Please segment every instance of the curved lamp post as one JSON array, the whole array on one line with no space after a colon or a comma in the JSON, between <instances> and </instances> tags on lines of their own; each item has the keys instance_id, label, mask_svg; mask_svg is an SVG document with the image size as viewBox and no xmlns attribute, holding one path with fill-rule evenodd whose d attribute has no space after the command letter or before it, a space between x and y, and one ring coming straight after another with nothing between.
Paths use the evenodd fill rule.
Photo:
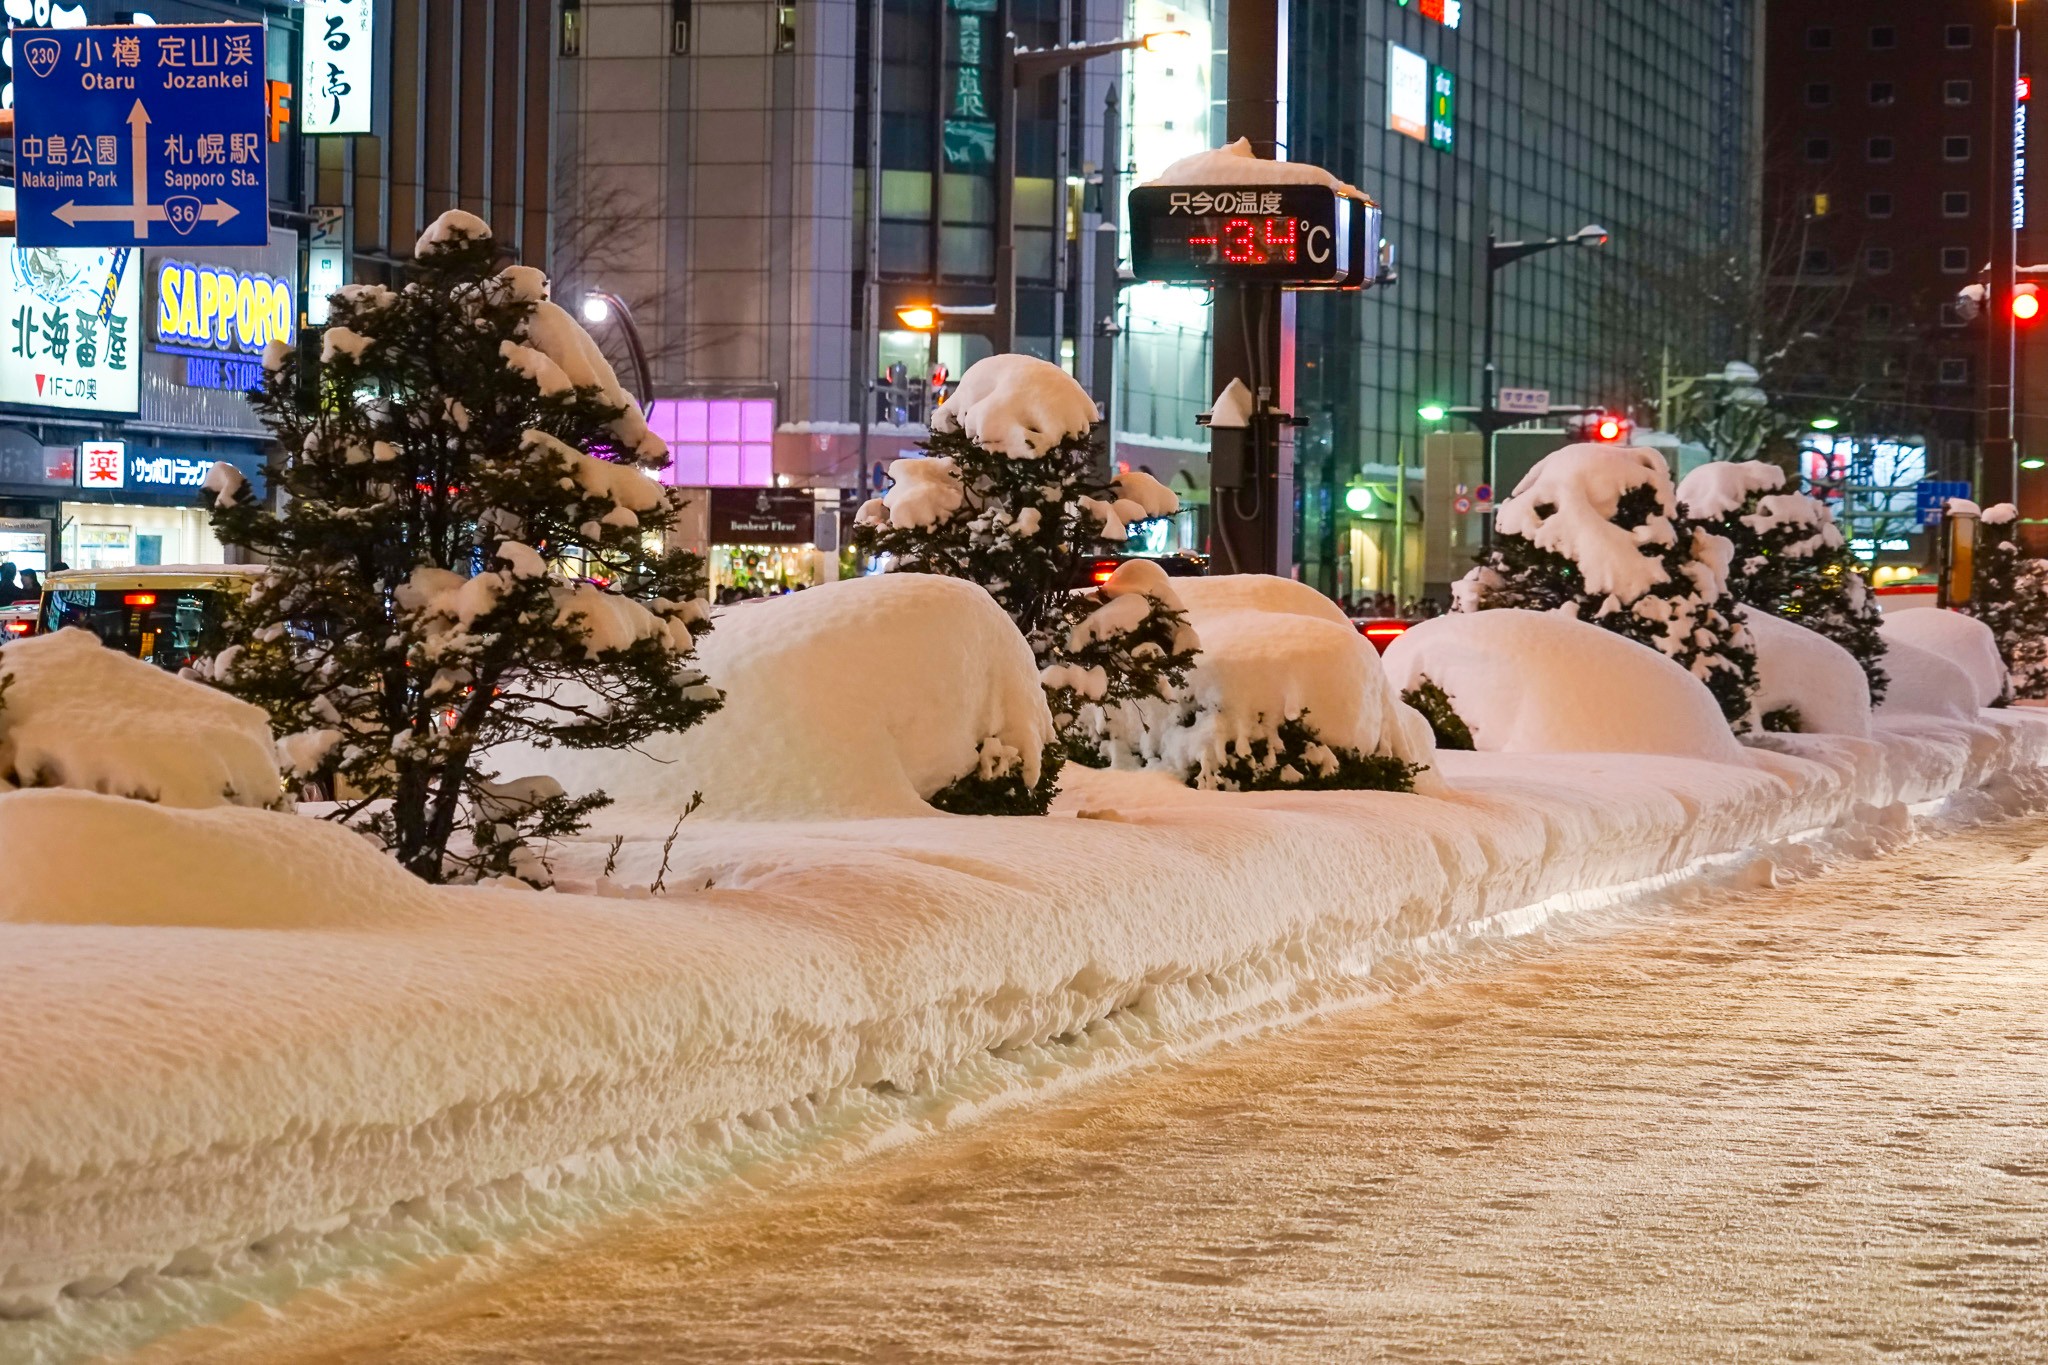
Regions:
<instances>
[{"instance_id":1,"label":"curved lamp post","mask_svg":"<svg viewBox=\"0 0 2048 1365\"><path fill-rule=\"evenodd\" d=\"M583 296L580 309L584 321L592 325L602 325L617 315L636 373L638 391L634 398L644 407L652 398L651 374L647 355L630 308L623 299L611 292L602 290L589 290Z\"/></svg>"}]
</instances>

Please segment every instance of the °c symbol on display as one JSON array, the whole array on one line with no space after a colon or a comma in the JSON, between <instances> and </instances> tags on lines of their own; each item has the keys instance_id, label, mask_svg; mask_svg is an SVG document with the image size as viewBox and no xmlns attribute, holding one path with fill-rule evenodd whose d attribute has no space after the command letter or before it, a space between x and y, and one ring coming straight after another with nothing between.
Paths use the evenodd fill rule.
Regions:
<instances>
[{"instance_id":1,"label":"\u00b0c symbol on display","mask_svg":"<svg viewBox=\"0 0 2048 1365\"><path fill-rule=\"evenodd\" d=\"M1327 227L1315 226L1308 229L1305 235L1305 248L1310 259L1315 262L1321 263L1329 260L1331 255L1330 241L1331 233ZM1322 240L1322 247L1318 250L1317 241L1319 235Z\"/></svg>"}]
</instances>

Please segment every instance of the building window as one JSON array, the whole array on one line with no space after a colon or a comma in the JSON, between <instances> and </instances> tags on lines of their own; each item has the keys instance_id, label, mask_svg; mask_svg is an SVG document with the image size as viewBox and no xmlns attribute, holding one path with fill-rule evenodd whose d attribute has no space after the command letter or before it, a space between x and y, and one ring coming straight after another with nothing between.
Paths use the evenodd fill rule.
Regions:
<instances>
[{"instance_id":1,"label":"building window","mask_svg":"<svg viewBox=\"0 0 2048 1365\"><path fill-rule=\"evenodd\" d=\"M1874 328L1889 327L1892 317L1892 310L1889 304L1871 304L1866 307L1864 317L1866 326Z\"/></svg>"},{"instance_id":2,"label":"building window","mask_svg":"<svg viewBox=\"0 0 2048 1365\"><path fill-rule=\"evenodd\" d=\"M1889 192L1872 192L1866 196L1866 215L1871 218L1889 218L1893 211L1893 198Z\"/></svg>"},{"instance_id":3,"label":"building window","mask_svg":"<svg viewBox=\"0 0 2048 1365\"><path fill-rule=\"evenodd\" d=\"M1807 162L1824 162L1828 160L1831 154L1831 145L1829 140L1825 138L1809 138L1805 145L1805 154Z\"/></svg>"},{"instance_id":4,"label":"building window","mask_svg":"<svg viewBox=\"0 0 2048 1365\"><path fill-rule=\"evenodd\" d=\"M1940 268L1943 273L1959 274L1967 272L1969 268L1969 248L1960 246L1942 247L1940 255Z\"/></svg>"},{"instance_id":5,"label":"building window","mask_svg":"<svg viewBox=\"0 0 2048 1365\"><path fill-rule=\"evenodd\" d=\"M1832 48L1832 29L1827 27L1809 27L1806 33L1806 47L1811 50L1825 50Z\"/></svg>"},{"instance_id":6,"label":"building window","mask_svg":"<svg viewBox=\"0 0 2048 1365\"><path fill-rule=\"evenodd\" d=\"M580 0L563 0L560 13L559 54L564 57L575 57L580 55L582 47L583 27Z\"/></svg>"},{"instance_id":7,"label":"building window","mask_svg":"<svg viewBox=\"0 0 2048 1365\"><path fill-rule=\"evenodd\" d=\"M797 11L795 5L784 5L777 8L777 51L787 52L796 50L797 40Z\"/></svg>"},{"instance_id":8,"label":"building window","mask_svg":"<svg viewBox=\"0 0 2048 1365\"><path fill-rule=\"evenodd\" d=\"M1877 26L1869 29L1869 46L1875 50L1888 50L1896 47L1896 30L1890 26Z\"/></svg>"},{"instance_id":9,"label":"building window","mask_svg":"<svg viewBox=\"0 0 2048 1365\"><path fill-rule=\"evenodd\" d=\"M1942 143L1943 160L1954 162L1969 160L1971 148L1971 138L1966 135L1950 135L1944 137Z\"/></svg>"},{"instance_id":10,"label":"building window","mask_svg":"<svg viewBox=\"0 0 2048 1365\"><path fill-rule=\"evenodd\" d=\"M1887 81L1871 82L1868 88L1868 102L1874 106L1889 106L1895 102L1896 92L1894 83Z\"/></svg>"},{"instance_id":11,"label":"building window","mask_svg":"<svg viewBox=\"0 0 2048 1365\"><path fill-rule=\"evenodd\" d=\"M1874 163L1888 163L1894 159L1894 143L1891 137L1873 137L1867 140L1866 149L1867 159Z\"/></svg>"},{"instance_id":12,"label":"building window","mask_svg":"<svg viewBox=\"0 0 2048 1365\"><path fill-rule=\"evenodd\" d=\"M711 398L657 399L648 404L648 426L669 445L670 463L657 475L664 484L685 487L747 486L765 488L774 484L773 449L775 406L773 399Z\"/></svg>"},{"instance_id":13,"label":"building window","mask_svg":"<svg viewBox=\"0 0 2048 1365\"><path fill-rule=\"evenodd\" d=\"M1968 217L1970 210L1970 195L1968 191L1949 191L1943 193L1941 199L1941 209L1943 217L1952 218Z\"/></svg>"},{"instance_id":14,"label":"building window","mask_svg":"<svg viewBox=\"0 0 2048 1365\"><path fill-rule=\"evenodd\" d=\"M1833 266L1831 254L1826 248L1809 248L1802 255L1802 272L1809 274L1824 275L1832 273Z\"/></svg>"},{"instance_id":15,"label":"building window","mask_svg":"<svg viewBox=\"0 0 2048 1365\"><path fill-rule=\"evenodd\" d=\"M1965 385L1970 382L1970 361L1966 358L1948 357L1940 359L1938 373L1938 383L1949 386Z\"/></svg>"},{"instance_id":16,"label":"building window","mask_svg":"<svg viewBox=\"0 0 2048 1365\"><path fill-rule=\"evenodd\" d=\"M692 17L692 0L671 0L670 55L688 55L691 49Z\"/></svg>"},{"instance_id":17,"label":"building window","mask_svg":"<svg viewBox=\"0 0 2048 1365\"><path fill-rule=\"evenodd\" d=\"M1955 300L1943 302L1940 308L1940 324L1945 328L1958 328L1966 325L1967 320L1963 314L1962 309Z\"/></svg>"},{"instance_id":18,"label":"building window","mask_svg":"<svg viewBox=\"0 0 2048 1365\"><path fill-rule=\"evenodd\" d=\"M1892 251L1887 247L1872 247L1865 250L1864 261L1866 271L1871 274L1888 274L1892 268Z\"/></svg>"},{"instance_id":19,"label":"building window","mask_svg":"<svg viewBox=\"0 0 2048 1365\"><path fill-rule=\"evenodd\" d=\"M1950 49L1970 48L1972 41L1972 27L1967 24L1952 24L1945 27L1945 44Z\"/></svg>"},{"instance_id":20,"label":"building window","mask_svg":"<svg viewBox=\"0 0 2048 1365\"><path fill-rule=\"evenodd\" d=\"M1805 101L1808 106L1823 107L1831 104L1832 88L1829 83L1811 83L1806 86Z\"/></svg>"},{"instance_id":21,"label":"building window","mask_svg":"<svg viewBox=\"0 0 2048 1365\"><path fill-rule=\"evenodd\" d=\"M1970 104L1972 97L1972 82L1967 79L1954 79L1943 82L1943 99L1945 104L1955 106Z\"/></svg>"}]
</instances>

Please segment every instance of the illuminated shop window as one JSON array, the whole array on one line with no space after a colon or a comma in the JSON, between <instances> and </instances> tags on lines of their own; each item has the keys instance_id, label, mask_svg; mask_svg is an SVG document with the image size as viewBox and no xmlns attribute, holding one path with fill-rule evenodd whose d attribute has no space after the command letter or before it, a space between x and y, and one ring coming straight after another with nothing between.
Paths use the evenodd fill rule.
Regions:
<instances>
[{"instance_id":1,"label":"illuminated shop window","mask_svg":"<svg viewBox=\"0 0 2048 1365\"><path fill-rule=\"evenodd\" d=\"M683 487L773 486L773 437L775 418L773 399L684 398L656 400L649 405L649 427L668 444L672 461L660 474L664 483Z\"/></svg>"}]
</instances>

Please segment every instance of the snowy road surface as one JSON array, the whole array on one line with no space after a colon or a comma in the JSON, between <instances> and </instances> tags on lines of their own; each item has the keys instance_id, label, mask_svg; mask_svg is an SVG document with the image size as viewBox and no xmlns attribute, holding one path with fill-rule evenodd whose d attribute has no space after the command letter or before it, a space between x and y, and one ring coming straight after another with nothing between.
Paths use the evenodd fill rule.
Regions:
<instances>
[{"instance_id":1,"label":"snowy road surface","mask_svg":"<svg viewBox=\"0 0 2048 1365\"><path fill-rule=\"evenodd\" d=\"M2027 1360L2048 1356L2048 818L1966 832L1771 892L1566 921L1399 998L1024 1108L708 1217L644 1217L502 1279L274 1359L372 1362L1175 1360Z\"/></svg>"}]
</instances>

